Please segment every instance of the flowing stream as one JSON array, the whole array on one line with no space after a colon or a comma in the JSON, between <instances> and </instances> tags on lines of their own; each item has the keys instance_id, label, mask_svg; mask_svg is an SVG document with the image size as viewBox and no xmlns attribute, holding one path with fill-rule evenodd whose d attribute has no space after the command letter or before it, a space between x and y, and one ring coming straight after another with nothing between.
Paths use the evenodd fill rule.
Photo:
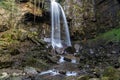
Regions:
<instances>
[{"instance_id":1,"label":"flowing stream","mask_svg":"<svg viewBox=\"0 0 120 80\"><path fill-rule=\"evenodd\" d=\"M38 75L44 75L49 74L50 76L54 76L62 74L60 73L62 72L58 70L53 68L54 69L52 69L45 71L42 72ZM77 76L79 74L75 71L66 71L65 74L67 76ZM60 56L60 59L58 60L59 62L58 61L59 65L64 64L66 64L68 62L64 60L64 56ZM70 63L74 65L74 63L75 65L77 61L76 60L76 59L71 59L71 62ZM62 67L62 66L61 65L61 67Z\"/></svg>"}]
</instances>

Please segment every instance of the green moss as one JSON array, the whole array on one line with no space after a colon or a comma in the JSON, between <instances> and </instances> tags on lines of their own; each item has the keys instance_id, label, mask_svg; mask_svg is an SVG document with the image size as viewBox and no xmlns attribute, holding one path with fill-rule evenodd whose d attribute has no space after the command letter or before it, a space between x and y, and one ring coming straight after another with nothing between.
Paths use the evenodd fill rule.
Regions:
<instances>
[{"instance_id":1,"label":"green moss","mask_svg":"<svg viewBox=\"0 0 120 80\"><path fill-rule=\"evenodd\" d=\"M16 1L12 0L0 0L0 7L4 8L5 9L11 11L18 9L17 8L14 2Z\"/></svg>"},{"instance_id":2,"label":"green moss","mask_svg":"<svg viewBox=\"0 0 120 80\"><path fill-rule=\"evenodd\" d=\"M109 77L102 77L101 80L109 80Z\"/></svg>"},{"instance_id":3,"label":"green moss","mask_svg":"<svg viewBox=\"0 0 120 80\"><path fill-rule=\"evenodd\" d=\"M111 41L115 42L119 42L120 40L120 28L116 29L113 29L100 35L94 39L95 41L104 40L106 43Z\"/></svg>"},{"instance_id":4,"label":"green moss","mask_svg":"<svg viewBox=\"0 0 120 80\"><path fill-rule=\"evenodd\" d=\"M116 69L110 66L111 67L106 68L103 73L102 78L102 80L120 80L120 75L119 77L120 73L117 69Z\"/></svg>"},{"instance_id":5,"label":"green moss","mask_svg":"<svg viewBox=\"0 0 120 80\"><path fill-rule=\"evenodd\" d=\"M103 76L114 76L112 75L116 73L116 69L112 67L107 67L109 68L105 69Z\"/></svg>"},{"instance_id":6,"label":"green moss","mask_svg":"<svg viewBox=\"0 0 120 80\"><path fill-rule=\"evenodd\" d=\"M2 33L0 37L0 48L4 48L7 47L12 44L18 44L20 41L17 40L17 33L12 30L8 30L8 31Z\"/></svg>"},{"instance_id":7,"label":"green moss","mask_svg":"<svg viewBox=\"0 0 120 80\"><path fill-rule=\"evenodd\" d=\"M25 66L31 66L37 68L44 69L49 67L49 65L44 61L40 59L37 59L32 57L28 57L25 62L24 61L22 65Z\"/></svg>"},{"instance_id":8,"label":"green moss","mask_svg":"<svg viewBox=\"0 0 120 80\"><path fill-rule=\"evenodd\" d=\"M12 37L16 35L11 32L10 33L8 32L9 33L4 33L1 37L0 41L2 42L6 42L10 43L15 42L14 38Z\"/></svg>"}]
</instances>

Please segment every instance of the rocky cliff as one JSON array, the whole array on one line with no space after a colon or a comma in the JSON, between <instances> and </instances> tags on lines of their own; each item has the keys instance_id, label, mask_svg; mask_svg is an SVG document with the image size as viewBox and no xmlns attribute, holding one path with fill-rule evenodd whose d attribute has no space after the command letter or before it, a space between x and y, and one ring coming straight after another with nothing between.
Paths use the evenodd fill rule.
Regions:
<instances>
[{"instance_id":1,"label":"rocky cliff","mask_svg":"<svg viewBox=\"0 0 120 80\"><path fill-rule=\"evenodd\" d=\"M0 68L14 67L19 66L19 68L26 65L26 64L30 64L32 66L36 65L38 66L41 67L42 63L44 67L47 66L45 61L45 64L43 60L42 62L40 58L40 55L42 59L44 55L45 56L49 53L45 52L44 53L45 45L45 44L41 39L46 36L44 35L46 34L45 29L48 33L47 29L48 31L49 19L50 21L48 13L45 11L43 10L46 9L42 7L35 4L34 3L27 0L0 0L0 21L1 19L0 26ZM33 58L33 54L37 56L40 54L39 56L38 63L32 64L30 63L35 61L36 63L37 59L38 58ZM43 51L41 54L41 50ZM43 53L43 56L41 56L42 55ZM41 64L39 65L36 64ZM28 56L29 54L29 58Z\"/></svg>"},{"instance_id":2,"label":"rocky cliff","mask_svg":"<svg viewBox=\"0 0 120 80\"><path fill-rule=\"evenodd\" d=\"M119 23L120 19L120 1L118 0L73 0L75 1L71 0L72 1L65 0L63 4L65 12L66 12L67 17L71 20L70 27L71 35L77 37L75 38L83 40L84 38L88 39L90 38L97 37L95 36L99 34L99 33L104 32L118 26L120 22Z\"/></svg>"},{"instance_id":3,"label":"rocky cliff","mask_svg":"<svg viewBox=\"0 0 120 80\"><path fill-rule=\"evenodd\" d=\"M120 1L118 0L95 0L95 8L97 20L98 25L101 29L102 30L104 31L108 29L109 31L110 28L117 27L119 25L120 15Z\"/></svg>"},{"instance_id":4,"label":"rocky cliff","mask_svg":"<svg viewBox=\"0 0 120 80\"><path fill-rule=\"evenodd\" d=\"M70 27L69 25L70 29L71 35L74 39L78 39L83 40L85 38L89 38L93 36L86 36L88 35L92 34L92 33L96 28L95 19L94 8L93 1L91 0L92 1L88 0L74 0L68 1L70 0L65 0L63 4L63 6L67 16L70 20ZM88 34L89 32L90 34Z\"/></svg>"}]
</instances>

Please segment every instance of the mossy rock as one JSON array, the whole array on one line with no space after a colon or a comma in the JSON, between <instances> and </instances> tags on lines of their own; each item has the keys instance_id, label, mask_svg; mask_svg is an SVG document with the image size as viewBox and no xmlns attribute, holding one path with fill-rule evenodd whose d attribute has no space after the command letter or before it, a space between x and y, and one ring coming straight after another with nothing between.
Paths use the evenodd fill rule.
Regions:
<instances>
[{"instance_id":1,"label":"mossy rock","mask_svg":"<svg viewBox=\"0 0 120 80\"><path fill-rule=\"evenodd\" d=\"M27 31L23 29L18 29L20 30L16 30L18 31L17 34L17 39L22 42L23 41L25 41L27 39L28 35L28 31Z\"/></svg>"},{"instance_id":2,"label":"mossy rock","mask_svg":"<svg viewBox=\"0 0 120 80\"><path fill-rule=\"evenodd\" d=\"M4 9L9 11L13 10L17 10L17 5L16 5L14 0L1 0L0 3L0 7L4 8Z\"/></svg>"},{"instance_id":3,"label":"mossy rock","mask_svg":"<svg viewBox=\"0 0 120 80\"><path fill-rule=\"evenodd\" d=\"M38 37L38 33L37 32L33 32L28 34L28 39L32 41L34 43L38 45L40 45L45 48L46 43Z\"/></svg>"},{"instance_id":4,"label":"mossy rock","mask_svg":"<svg viewBox=\"0 0 120 80\"><path fill-rule=\"evenodd\" d=\"M0 56L0 62L4 62L11 61L11 55L6 53L2 54Z\"/></svg>"},{"instance_id":5,"label":"mossy rock","mask_svg":"<svg viewBox=\"0 0 120 80\"><path fill-rule=\"evenodd\" d=\"M70 77L66 77L66 79L64 80L77 80L77 77L71 76Z\"/></svg>"},{"instance_id":6,"label":"mossy rock","mask_svg":"<svg viewBox=\"0 0 120 80\"><path fill-rule=\"evenodd\" d=\"M31 57L30 57L26 58L26 59L22 64L22 66L29 66L34 67L38 69L38 67L40 71L41 70L48 68L49 66L46 62L40 59L38 59Z\"/></svg>"},{"instance_id":7,"label":"mossy rock","mask_svg":"<svg viewBox=\"0 0 120 80\"><path fill-rule=\"evenodd\" d=\"M94 41L101 41L101 40L105 42L105 43L112 42L110 41L115 42L119 42L120 40L120 28L116 29L113 29L102 34L101 34L94 39Z\"/></svg>"},{"instance_id":8,"label":"mossy rock","mask_svg":"<svg viewBox=\"0 0 120 80\"><path fill-rule=\"evenodd\" d=\"M111 67L106 68L103 73L103 76L112 76L116 73L116 69L110 66Z\"/></svg>"},{"instance_id":9,"label":"mossy rock","mask_svg":"<svg viewBox=\"0 0 120 80\"><path fill-rule=\"evenodd\" d=\"M106 78L107 77L107 78L110 78L108 80L120 80L120 71L117 70L118 70L112 67L111 66L105 69L103 73L103 77L102 78ZM104 80L104 79L103 80ZM105 80L106 80L106 79Z\"/></svg>"},{"instance_id":10,"label":"mossy rock","mask_svg":"<svg viewBox=\"0 0 120 80\"><path fill-rule=\"evenodd\" d=\"M17 37L16 31L15 33L13 30L11 30L4 32L1 36L0 41L0 45L3 46L8 45L6 47L11 44L16 43L18 42Z\"/></svg>"},{"instance_id":11,"label":"mossy rock","mask_svg":"<svg viewBox=\"0 0 120 80\"><path fill-rule=\"evenodd\" d=\"M79 79L76 80L89 80L90 78L91 77L87 75L83 75L77 78Z\"/></svg>"},{"instance_id":12,"label":"mossy rock","mask_svg":"<svg viewBox=\"0 0 120 80\"><path fill-rule=\"evenodd\" d=\"M102 77L101 80L109 80L109 77Z\"/></svg>"}]
</instances>

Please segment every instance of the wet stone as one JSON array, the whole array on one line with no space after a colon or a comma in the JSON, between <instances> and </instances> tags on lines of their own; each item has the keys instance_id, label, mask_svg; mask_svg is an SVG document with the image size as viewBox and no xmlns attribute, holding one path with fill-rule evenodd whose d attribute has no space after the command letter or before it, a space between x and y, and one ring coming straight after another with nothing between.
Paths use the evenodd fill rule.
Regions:
<instances>
[{"instance_id":1,"label":"wet stone","mask_svg":"<svg viewBox=\"0 0 120 80\"><path fill-rule=\"evenodd\" d=\"M65 61L64 57L62 56L60 56L59 63L64 63Z\"/></svg>"},{"instance_id":2,"label":"wet stone","mask_svg":"<svg viewBox=\"0 0 120 80\"><path fill-rule=\"evenodd\" d=\"M64 60L68 62L71 62L72 60L68 58L64 57Z\"/></svg>"},{"instance_id":3,"label":"wet stone","mask_svg":"<svg viewBox=\"0 0 120 80\"><path fill-rule=\"evenodd\" d=\"M74 47L67 47L65 50L66 53L69 54L74 54L76 51Z\"/></svg>"},{"instance_id":4,"label":"wet stone","mask_svg":"<svg viewBox=\"0 0 120 80\"><path fill-rule=\"evenodd\" d=\"M66 73L66 71L64 70L60 70L59 73L65 75Z\"/></svg>"},{"instance_id":5,"label":"wet stone","mask_svg":"<svg viewBox=\"0 0 120 80\"><path fill-rule=\"evenodd\" d=\"M30 75L34 75L38 74L38 73L35 68L31 67L25 67L24 70L24 72Z\"/></svg>"},{"instance_id":6,"label":"wet stone","mask_svg":"<svg viewBox=\"0 0 120 80\"><path fill-rule=\"evenodd\" d=\"M10 77L6 80L22 80L22 77L18 76L19 77Z\"/></svg>"}]
</instances>

